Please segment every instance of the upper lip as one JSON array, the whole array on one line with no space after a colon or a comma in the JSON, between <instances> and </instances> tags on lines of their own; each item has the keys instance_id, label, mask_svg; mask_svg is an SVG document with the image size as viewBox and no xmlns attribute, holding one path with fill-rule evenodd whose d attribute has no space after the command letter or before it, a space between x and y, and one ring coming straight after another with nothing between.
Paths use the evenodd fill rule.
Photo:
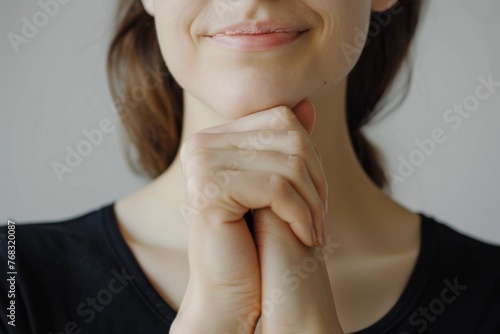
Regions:
<instances>
[{"instance_id":1,"label":"upper lip","mask_svg":"<svg viewBox=\"0 0 500 334\"><path fill-rule=\"evenodd\" d=\"M285 32L293 32L300 33L310 29L304 25L299 25L296 23L288 23L276 21L260 21L258 22L242 22L225 26L205 35L205 36L212 37L218 35L225 35L229 36L233 35L248 35L267 34Z\"/></svg>"}]
</instances>

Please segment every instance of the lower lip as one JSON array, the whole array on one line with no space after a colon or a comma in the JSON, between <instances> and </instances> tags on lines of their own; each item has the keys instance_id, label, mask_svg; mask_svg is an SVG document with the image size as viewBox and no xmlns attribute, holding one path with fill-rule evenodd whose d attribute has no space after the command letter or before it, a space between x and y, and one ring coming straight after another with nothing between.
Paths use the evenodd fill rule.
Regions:
<instances>
[{"instance_id":1,"label":"lower lip","mask_svg":"<svg viewBox=\"0 0 500 334\"><path fill-rule=\"evenodd\" d=\"M252 51L264 51L273 49L290 44L300 38L307 31L301 32L294 31L292 32L282 32L259 34L226 35L217 35L210 37L214 42L220 46L235 50L251 52Z\"/></svg>"}]
</instances>

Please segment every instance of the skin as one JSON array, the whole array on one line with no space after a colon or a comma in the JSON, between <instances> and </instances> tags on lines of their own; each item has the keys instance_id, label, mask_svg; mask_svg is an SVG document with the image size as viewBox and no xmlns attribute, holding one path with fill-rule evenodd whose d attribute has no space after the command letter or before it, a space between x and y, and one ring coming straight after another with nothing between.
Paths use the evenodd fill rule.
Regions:
<instances>
[{"instance_id":1,"label":"skin","mask_svg":"<svg viewBox=\"0 0 500 334\"><path fill-rule=\"evenodd\" d=\"M143 189L118 201L115 208L121 231L145 273L163 298L179 312L170 333L339 333L359 330L377 321L393 306L407 283L419 251L419 217L397 204L371 182L356 158L348 136L345 117L346 77L356 62L346 60L340 49L341 42L352 43L356 27L367 27L370 10L386 10L394 1L372 0L304 0L271 2L233 1L234 9L219 16L215 1L142 0L146 10L155 17L159 41L167 66L184 90L184 121L180 152L169 169ZM228 51L202 37L216 27L245 20L262 20L271 17L300 23L312 29L296 43L268 52L249 53ZM215 180L221 185L211 194L210 200L200 204L199 193ZM255 231L253 239L242 217L250 209L254 209ZM282 276L295 267L294 285ZM300 265L313 258L314 270L305 271ZM317 242L325 244L324 250L314 247Z\"/></svg>"}]
</instances>

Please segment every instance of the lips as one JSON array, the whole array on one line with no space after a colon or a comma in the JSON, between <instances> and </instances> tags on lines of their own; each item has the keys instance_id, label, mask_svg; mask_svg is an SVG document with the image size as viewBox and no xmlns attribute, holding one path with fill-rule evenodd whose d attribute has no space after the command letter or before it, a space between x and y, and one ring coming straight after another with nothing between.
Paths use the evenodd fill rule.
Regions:
<instances>
[{"instance_id":1,"label":"lips","mask_svg":"<svg viewBox=\"0 0 500 334\"><path fill-rule=\"evenodd\" d=\"M237 24L225 27L212 34L205 35L220 46L241 51L265 51L284 46L293 42L309 30L309 28L290 24L269 21L267 22L261 22Z\"/></svg>"}]
</instances>

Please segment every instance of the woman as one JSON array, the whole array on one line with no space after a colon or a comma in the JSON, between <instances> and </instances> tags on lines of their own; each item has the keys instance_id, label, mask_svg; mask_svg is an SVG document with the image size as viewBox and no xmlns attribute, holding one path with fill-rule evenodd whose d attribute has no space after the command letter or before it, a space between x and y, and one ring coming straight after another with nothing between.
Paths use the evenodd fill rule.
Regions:
<instances>
[{"instance_id":1,"label":"woman","mask_svg":"<svg viewBox=\"0 0 500 334\"><path fill-rule=\"evenodd\" d=\"M142 168L155 180L138 192L85 215L53 224L33 224L14 227L17 242L14 328L12 323L10 281L3 280L2 305L9 310L1 322L5 332L46 333L467 333L500 333L500 248L473 240L421 213L412 212L394 202L383 191L386 181L375 150L362 135L361 128L377 111L383 97L405 59L418 22L421 1L413 0L304 0L284 1L196 0L188 1L122 0L118 28L109 53L109 70L114 95L122 100L119 110L125 127L137 151Z\"/></svg>"}]
</instances>

